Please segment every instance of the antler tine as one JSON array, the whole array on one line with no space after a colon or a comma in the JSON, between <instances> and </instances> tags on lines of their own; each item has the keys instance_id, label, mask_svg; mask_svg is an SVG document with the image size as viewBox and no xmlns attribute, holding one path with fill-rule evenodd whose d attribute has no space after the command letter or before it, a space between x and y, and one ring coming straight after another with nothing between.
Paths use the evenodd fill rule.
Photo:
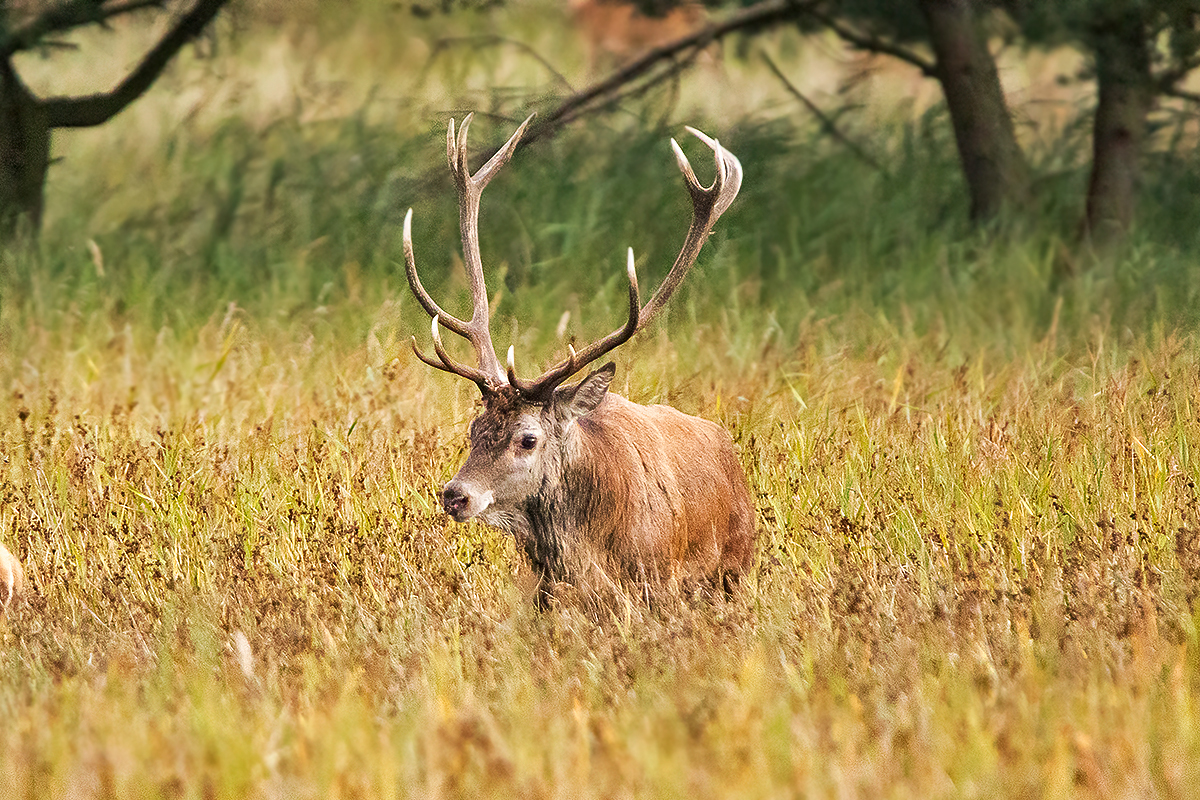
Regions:
<instances>
[{"instance_id":1,"label":"antler tine","mask_svg":"<svg viewBox=\"0 0 1200 800\"><path fill-rule=\"evenodd\" d=\"M569 358L557 364L536 380L527 382L516 379L511 347L507 371L509 383L526 396L544 400L560 383L585 366L629 339L659 313L694 264L701 249L716 222L737 196L743 179L743 169L738 159L717 141L698 130L688 127L689 131L713 151L716 175L709 188L700 184L686 156L674 138L671 144L693 204L693 217L683 245L670 271L651 299L639 309L638 291L632 249L629 250L627 268L630 284L630 315L625 326L577 353L572 350Z\"/></svg>"},{"instance_id":2,"label":"antler tine","mask_svg":"<svg viewBox=\"0 0 1200 800\"><path fill-rule=\"evenodd\" d=\"M467 159L466 149L467 139L467 133L474 116L473 112L466 115L460 124L456 139L454 132L452 118L448 132L448 145L452 171L459 180L469 179L470 173L466 163Z\"/></svg>"},{"instance_id":3,"label":"antler tine","mask_svg":"<svg viewBox=\"0 0 1200 800\"><path fill-rule=\"evenodd\" d=\"M492 378L481 371L456 362L448 355L441 338L439 328L439 318L434 315L431 325L431 334L435 351L440 361L436 361L423 353L418 347L415 336L411 338L411 345L414 353L423 363L440 370L466 378L476 383L484 394L495 389Z\"/></svg>"},{"instance_id":4,"label":"antler tine","mask_svg":"<svg viewBox=\"0 0 1200 800\"><path fill-rule=\"evenodd\" d=\"M450 315L440 308L423 287L416 269L411 232L412 211L411 207L406 214L403 225L403 248L407 278L411 289L419 302L429 315L435 319L439 317L445 322L446 327L462 337L470 339L470 331L468 323Z\"/></svg>"},{"instance_id":5,"label":"antler tine","mask_svg":"<svg viewBox=\"0 0 1200 800\"><path fill-rule=\"evenodd\" d=\"M468 115L460 125L454 156L456 182L459 194L460 224L464 262L468 276L473 304L473 313L467 327L471 333L468 337L475 349L480 369L492 377L495 385L503 384L507 381L496 356L489 329L489 303L479 248L478 219L482 191L499 170L510 158L533 117L528 117L497 153L472 176L467 165L467 135L473 115Z\"/></svg>"},{"instance_id":6,"label":"antler tine","mask_svg":"<svg viewBox=\"0 0 1200 800\"><path fill-rule=\"evenodd\" d=\"M644 327L660 312L693 265L703 245L716 222L737 196L742 182L743 172L740 162L716 140L689 126L689 131L712 149L717 173L711 186L705 187L700 184L686 156L674 138L670 141L693 203L693 217L683 245L670 271L656 292L641 310L640 327Z\"/></svg>"},{"instance_id":7,"label":"antler tine","mask_svg":"<svg viewBox=\"0 0 1200 800\"><path fill-rule=\"evenodd\" d=\"M688 131L714 150L718 171L718 176L725 184L723 189L719 191L713 212L715 222L737 196L743 179L742 167L737 158L719 144L717 140L690 126L684 126ZM694 188L702 192L709 191L700 186L687 160L673 138L672 143L690 189Z\"/></svg>"},{"instance_id":8,"label":"antler tine","mask_svg":"<svg viewBox=\"0 0 1200 800\"><path fill-rule=\"evenodd\" d=\"M584 367L631 338L639 328L640 302L633 250L629 248L627 252L627 276L629 284L629 313L627 321L623 327L590 345L577 354L572 346L568 345L569 357L533 381L521 381L515 374L513 347L508 350L508 381L525 397L546 399L559 384Z\"/></svg>"},{"instance_id":9,"label":"antler tine","mask_svg":"<svg viewBox=\"0 0 1200 800\"><path fill-rule=\"evenodd\" d=\"M465 377L479 385L482 390L486 391L485 387L493 387L492 376L484 372L453 361L446 350L441 338L439 328L439 318L434 316L431 326L431 336L436 354L450 372Z\"/></svg>"},{"instance_id":10,"label":"antler tine","mask_svg":"<svg viewBox=\"0 0 1200 800\"><path fill-rule=\"evenodd\" d=\"M523 381L516 376L514 346L510 346L507 355L507 374L510 385L516 387L518 391L528 397L540 397L545 393L542 387L542 383L551 391L563 380L578 371L580 366L576 352L573 346L568 343L568 358L542 376L536 381Z\"/></svg>"},{"instance_id":11,"label":"antler tine","mask_svg":"<svg viewBox=\"0 0 1200 800\"><path fill-rule=\"evenodd\" d=\"M530 114L522 123L505 144L477 171L473 178L480 186L481 190L502 167L510 160L526 130L536 115L536 112Z\"/></svg>"},{"instance_id":12,"label":"antler tine","mask_svg":"<svg viewBox=\"0 0 1200 800\"><path fill-rule=\"evenodd\" d=\"M460 225L464 260L472 298L472 315L469 321L464 321L445 312L425 291L417 274L411 239L411 208L404 221L404 250L407 275L410 287L422 306L434 319L434 347L443 364L439 364L417 352L422 361L435 367L467 377L479 384L484 395L496 390L506 383L506 376L499 363L492 342L489 325L489 303L479 248L478 217L482 191L503 165L508 162L532 119L533 114L523 122L499 151L473 175L469 172L467 160L467 137L473 114L468 114L462 121L456 133L454 120L450 120L447 131L447 160L454 178L459 197ZM468 340L475 351L479 367L475 369L451 362L437 335L439 317L448 329Z\"/></svg>"}]
</instances>

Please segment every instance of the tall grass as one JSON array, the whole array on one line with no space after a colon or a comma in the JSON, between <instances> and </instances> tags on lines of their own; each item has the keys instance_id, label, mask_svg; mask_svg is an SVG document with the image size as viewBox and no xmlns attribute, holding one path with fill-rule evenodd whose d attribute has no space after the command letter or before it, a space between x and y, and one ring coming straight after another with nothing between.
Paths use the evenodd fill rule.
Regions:
<instances>
[{"instance_id":1,"label":"tall grass","mask_svg":"<svg viewBox=\"0 0 1200 800\"><path fill-rule=\"evenodd\" d=\"M343 90L365 99L352 113L255 115L232 100L113 158L138 179L112 182L113 163L89 157L101 140L67 140L49 192L52 218L37 247L6 252L0 264L0 538L25 562L32 591L0 628L0 782L12 797L659 796L1195 796L1197 728L1198 471L1200 377L1191 199L1200 164L1182 149L1155 157L1136 238L1120 257L1095 260L1071 241L1081 174L1056 152L1033 222L969 231L948 127L936 109L910 123L864 117L851 131L887 165L878 171L793 118L688 116L740 155L747 181L662 323L619 352L621 393L716 419L734 435L756 498L761 538L757 563L739 598L671 597L600 611L581 603L535 612L523 562L510 540L478 524L451 525L437 509L436 489L460 463L476 390L417 364L405 342L428 328L400 273L399 222L412 205L417 258L426 286L452 310L468 307L442 147L442 72L425 75L425 94L383 104L356 85ZM668 269L690 213L666 138L681 132L610 117L522 151L485 194L481 236L501 345L513 342L529 367L557 356L561 313L570 311L564 337L596 338L622 320L623 250L634 247L645 294ZM470 83L509 62L494 54L441 67ZM513 123L480 116L471 132L478 149L503 140ZM259 36L231 55L232 70L261 71ZM198 61L167 80L210 87L215 65ZM334 25L360 51L365 40L406 65L394 43ZM683 141L703 179L711 168L702 148Z\"/></svg>"}]
</instances>

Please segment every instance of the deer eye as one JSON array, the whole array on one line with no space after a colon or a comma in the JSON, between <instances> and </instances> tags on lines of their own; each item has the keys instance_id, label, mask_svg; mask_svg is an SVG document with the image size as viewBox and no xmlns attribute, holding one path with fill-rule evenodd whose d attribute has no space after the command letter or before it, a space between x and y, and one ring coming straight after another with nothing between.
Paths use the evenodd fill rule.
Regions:
<instances>
[{"instance_id":1,"label":"deer eye","mask_svg":"<svg viewBox=\"0 0 1200 800\"><path fill-rule=\"evenodd\" d=\"M537 437L532 434L525 434L520 441L520 446L525 450L531 450L535 448L537 444Z\"/></svg>"}]
</instances>

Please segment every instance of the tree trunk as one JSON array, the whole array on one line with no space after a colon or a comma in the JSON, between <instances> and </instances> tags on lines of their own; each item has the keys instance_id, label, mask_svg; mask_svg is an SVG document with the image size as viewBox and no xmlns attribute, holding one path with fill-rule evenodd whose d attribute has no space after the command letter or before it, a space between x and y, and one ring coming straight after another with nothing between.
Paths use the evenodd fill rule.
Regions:
<instances>
[{"instance_id":1,"label":"tree trunk","mask_svg":"<svg viewBox=\"0 0 1200 800\"><path fill-rule=\"evenodd\" d=\"M1111 243L1124 237L1132 224L1140 175L1140 155L1146 137L1147 119L1155 98L1145 33L1140 18L1132 14L1113 19L1094 31L1094 55L1097 73L1098 97L1093 126L1093 158L1084 225L1085 231L1096 243Z\"/></svg>"},{"instance_id":2,"label":"tree trunk","mask_svg":"<svg viewBox=\"0 0 1200 800\"><path fill-rule=\"evenodd\" d=\"M936 76L941 84L954 130L960 159L970 196L970 214L973 221L984 221L994 218L1006 207L1018 207L1028 200L1030 192L1029 170L1016 139L1014 126L1006 104L995 63L976 15L972 0L918 0L929 28L930 39L936 58Z\"/></svg>"},{"instance_id":3,"label":"tree trunk","mask_svg":"<svg viewBox=\"0 0 1200 800\"><path fill-rule=\"evenodd\" d=\"M22 82L9 61L0 61L0 243L8 242L22 229L36 232L40 224L43 207L43 188L49 163L50 145L50 130L44 107Z\"/></svg>"}]
</instances>

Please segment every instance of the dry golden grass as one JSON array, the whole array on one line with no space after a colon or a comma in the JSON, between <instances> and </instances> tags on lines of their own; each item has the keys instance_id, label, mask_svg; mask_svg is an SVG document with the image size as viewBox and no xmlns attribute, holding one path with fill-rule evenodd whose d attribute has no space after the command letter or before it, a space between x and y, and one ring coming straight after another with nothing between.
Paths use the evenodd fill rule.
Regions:
<instances>
[{"instance_id":1,"label":"dry golden grass","mask_svg":"<svg viewBox=\"0 0 1200 800\"><path fill-rule=\"evenodd\" d=\"M846 796L1191 796L1197 779L1195 599L1200 591L1200 510L1191 455L1200 444L1200 357L1193 343L1169 339L1128 352L1067 359L1046 349L1006 363L987 356L956 366L941 362L928 342L912 339L853 356L825 337L739 377L675 378L642 401L668 396L733 430L757 495L762 535L759 564L737 600L669 599L602 610L569 604L536 614L513 544L483 527L451 525L435 508L435 488L456 466L473 393L404 359L393 362L394 340L347 350L281 339L234 312L214 316L193 342L111 340L72 354L30 348L20 388L0 404L4 537L25 561L30 591L3 628L3 781L21 796L551 796L836 794ZM622 373L655 373L646 351Z\"/></svg>"}]
</instances>

